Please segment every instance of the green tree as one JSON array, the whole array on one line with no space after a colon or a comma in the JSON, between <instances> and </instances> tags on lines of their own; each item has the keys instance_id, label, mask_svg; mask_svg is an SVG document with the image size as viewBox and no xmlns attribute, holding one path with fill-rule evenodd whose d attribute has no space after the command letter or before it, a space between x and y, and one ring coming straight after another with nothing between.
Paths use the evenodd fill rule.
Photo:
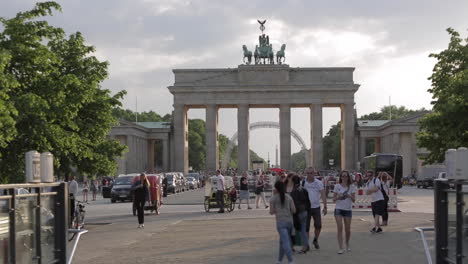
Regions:
<instances>
[{"instance_id":1,"label":"green tree","mask_svg":"<svg viewBox=\"0 0 468 264\"><path fill-rule=\"evenodd\" d=\"M468 146L468 38L463 40L455 30L449 28L447 30L451 37L448 48L437 54L430 54L430 57L436 58L437 62L433 68L433 72L430 78L432 86L428 91L432 93L434 99L431 103L433 106L433 112L425 116L420 120L421 128L417 136L418 145L429 150L429 155L424 159L425 163L434 163L443 162L445 151L450 148L457 148L463 146Z\"/></svg>"},{"instance_id":2,"label":"green tree","mask_svg":"<svg viewBox=\"0 0 468 264\"><path fill-rule=\"evenodd\" d=\"M189 165L195 170L201 170L205 168L205 155L206 151L205 134L205 122L200 119L190 119L189 122Z\"/></svg>"},{"instance_id":3,"label":"green tree","mask_svg":"<svg viewBox=\"0 0 468 264\"><path fill-rule=\"evenodd\" d=\"M121 91L112 97L109 90L102 89L100 84L108 75L108 63L89 55L95 52L95 47L86 45L83 36L78 32L67 37L61 28L51 26L40 18L52 14L53 10L61 10L60 5L54 2L37 3L32 10L18 13L15 17L10 19L0 18L3 28L0 33L1 69L0 79L10 78L13 88L6 91L6 100L16 108L15 127L16 133L7 145L0 148L0 174L7 175L9 182L21 182L24 177L24 153L33 149L40 152L51 151L54 155L57 174L67 176L75 169L83 174L113 174L116 169L115 159L126 149L116 141L105 138L116 120L112 115L112 109L118 105L125 92Z\"/></svg>"},{"instance_id":4,"label":"green tree","mask_svg":"<svg viewBox=\"0 0 468 264\"><path fill-rule=\"evenodd\" d=\"M291 155L291 164L292 169L297 171L302 170L306 168L306 165L305 152L311 150L302 150L298 152Z\"/></svg>"},{"instance_id":5,"label":"green tree","mask_svg":"<svg viewBox=\"0 0 468 264\"><path fill-rule=\"evenodd\" d=\"M324 168L330 168L329 160L333 159L333 167L340 167L341 161L341 122L336 123L338 124L332 126L325 137L323 139L323 164Z\"/></svg>"},{"instance_id":6,"label":"green tree","mask_svg":"<svg viewBox=\"0 0 468 264\"><path fill-rule=\"evenodd\" d=\"M15 119L18 113L16 109L10 99L9 93L14 89L18 87L18 83L13 75L5 72L5 68L9 63L11 59L11 55L5 51L0 51L0 148L3 148L7 146L7 143L14 139L16 132L15 123ZM0 156L1 158L1 151Z\"/></svg>"}]
</instances>

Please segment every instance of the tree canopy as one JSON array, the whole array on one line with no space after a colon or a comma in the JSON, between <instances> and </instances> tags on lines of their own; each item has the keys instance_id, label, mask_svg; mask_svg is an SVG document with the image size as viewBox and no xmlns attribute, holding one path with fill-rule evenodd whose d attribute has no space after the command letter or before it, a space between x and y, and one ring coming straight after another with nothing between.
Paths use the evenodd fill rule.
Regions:
<instances>
[{"instance_id":1,"label":"tree canopy","mask_svg":"<svg viewBox=\"0 0 468 264\"><path fill-rule=\"evenodd\" d=\"M420 121L421 129L417 136L418 145L427 149L429 152L428 156L424 158L426 163L436 163L443 162L445 151L450 148L468 147L468 38L462 39L459 33L450 28L447 30L450 36L450 40L448 48L438 53L428 55L438 60L429 79L432 83L431 88L427 90L433 94L432 98L433 112L423 117Z\"/></svg>"},{"instance_id":2,"label":"tree canopy","mask_svg":"<svg viewBox=\"0 0 468 264\"><path fill-rule=\"evenodd\" d=\"M85 38L78 32L67 36L62 28L52 26L40 18L52 14L54 10L61 11L60 5L54 2L37 3L32 10L19 13L11 19L0 18L3 29L0 33L0 125L0 174L3 182L21 182L24 177L24 153L31 150L52 152L55 158L54 163L58 175L66 176L75 170L81 173L92 175L99 174L113 174L116 169L115 158L121 155L125 148L116 141L105 138L116 120L112 114L112 109L120 104L120 100L126 92L120 92L112 96L109 90L101 88L100 84L108 75L108 63L100 61L90 54L95 53L95 48L85 44Z\"/></svg>"}]
</instances>

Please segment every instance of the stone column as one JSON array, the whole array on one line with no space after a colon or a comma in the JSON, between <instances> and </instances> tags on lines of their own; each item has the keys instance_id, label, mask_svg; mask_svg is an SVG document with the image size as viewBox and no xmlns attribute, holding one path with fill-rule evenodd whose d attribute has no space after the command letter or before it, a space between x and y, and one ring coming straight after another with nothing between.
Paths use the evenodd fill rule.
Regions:
<instances>
[{"instance_id":1,"label":"stone column","mask_svg":"<svg viewBox=\"0 0 468 264\"><path fill-rule=\"evenodd\" d=\"M286 104L282 104L280 107L279 119L280 123L280 166L282 169L289 170L291 166L291 110L290 105Z\"/></svg>"},{"instance_id":2,"label":"stone column","mask_svg":"<svg viewBox=\"0 0 468 264\"><path fill-rule=\"evenodd\" d=\"M310 107L311 129L311 156L310 154L311 160L310 164L315 168L319 169L323 168L323 142L322 135L323 131L322 112L322 104L315 104Z\"/></svg>"},{"instance_id":3,"label":"stone column","mask_svg":"<svg viewBox=\"0 0 468 264\"><path fill-rule=\"evenodd\" d=\"M392 152L395 154L400 154L400 133L395 133L393 134L392 135L392 139L391 137L392 143Z\"/></svg>"},{"instance_id":4,"label":"stone column","mask_svg":"<svg viewBox=\"0 0 468 264\"><path fill-rule=\"evenodd\" d=\"M249 104L238 104L238 110L237 114L238 116L237 120L238 124L238 172L241 173L245 171L249 170L250 163L249 142Z\"/></svg>"},{"instance_id":5,"label":"stone column","mask_svg":"<svg viewBox=\"0 0 468 264\"><path fill-rule=\"evenodd\" d=\"M155 140L153 139L148 139L148 165L147 172L152 173L154 173L155 161L155 148L154 150L155 144Z\"/></svg>"},{"instance_id":6,"label":"stone column","mask_svg":"<svg viewBox=\"0 0 468 264\"><path fill-rule=\"evenodd\" d=\"M362 161L363 157L367 156L366 155L366 137L359 137L359 161Z\"/></svg>"},{"instance_id":7,"label":"stone column","mask_svg":"<svg viewBox=\"0 0 468 264\"><path fill-rule=\"evenodd\" d=\"M174 104L174 117L173 115L174 122L174 147L175 151L174 155L175 161L175 170L178 172L188 173L188 133L187 106L179 104Z\"/></svg>"},{"instance_id":8,"label":"stone column","mask_svg":"<svg viewBox=\"0 0 468 264\"><path fill-rule=\"evenodd\" d=\"M162 153L163 170L164 172L168 172L169 168L169 139L164 139L162 142L162 149L163 155Z\"/></svg>"},{"instance_id":9,"label":"stone column","mask_svg":"<svg viewBox=\"0 0 468 264\"><path fill-rule=\"evenodd\" d=\"M381 141L380 137L375 137L374 140L374 152L376 153L380 153L381 151Z\"/></svg>"},{"instance_id":10,"label":"stone column","mask_svg":"<svg viewBox=\"0 0 468 264\"><path fill-rule=\"evenodd\" d=\"M342 104L341 107L341 170L354 170L356 163L354 159L354 134L355 128L354 111L353 104Z\"/></svg>"},{"instance_id":11,"label":"stone column","mask_svg":"<svg viewBox=\"0 0 468 264\"><path fill-rule=\"evenodd\" d=\"M219 158L218 135L218 107L214 104L210 104L206 106L206 130L205 134L206 138L206 170L211 171L216 171L219 167Z\"/></svg>"}]
</instances>

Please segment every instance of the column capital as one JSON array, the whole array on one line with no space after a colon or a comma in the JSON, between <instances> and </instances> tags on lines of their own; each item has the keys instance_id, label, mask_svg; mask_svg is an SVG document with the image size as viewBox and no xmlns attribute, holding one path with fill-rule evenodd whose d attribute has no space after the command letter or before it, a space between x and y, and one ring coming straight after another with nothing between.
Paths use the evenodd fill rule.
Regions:
<instances>
[{"instance_id":1,"label":"column capital","mask_svg":"<svg viewBox=\"0 0 468 264\"><path fill-rule=\"evenodd\" d=\"M242 104L237 104L237 107L240 108L250 108L250 105L247 103L240 103Z\"/></svg>"},{"instance_id":2,"label":"column capital","mask_svg":"<svg viewBox=\"0 0 468 264\"><path fill-rule=\"evenodd\" d=\"M282 111L290 111L291 107L291 105L289 104L280 104L279 108L281 112Z\"/></svg>"}]
</instances>

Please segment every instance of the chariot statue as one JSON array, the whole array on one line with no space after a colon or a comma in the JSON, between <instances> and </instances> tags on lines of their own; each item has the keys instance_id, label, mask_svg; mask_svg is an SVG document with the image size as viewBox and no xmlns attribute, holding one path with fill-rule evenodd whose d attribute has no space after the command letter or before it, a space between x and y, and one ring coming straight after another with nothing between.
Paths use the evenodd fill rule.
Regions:
<instances>
[{"instance_id":1,"label":"chariot statue","mask_svg":"<svg viewBox=\"0 0 468 264\"><path fill-rule=\"evenodd\" d=\"M273 45L269 41L269 36L264 34L266 20L261 21L257 20L260 25L260 29L262 33L259 37L259 41L258 45L256 45L253 53L255 65L262 64L274 64L275 62L274 56ZM284 43L281 48L276 54L277 59L276 60L277 64L282 64L285 60L285 50L286 46ZM246 45L242 46L244 54L243 60L245 64L249 65L251 62L252 52L247 49Z\"/></svg>"}]
</instances>

